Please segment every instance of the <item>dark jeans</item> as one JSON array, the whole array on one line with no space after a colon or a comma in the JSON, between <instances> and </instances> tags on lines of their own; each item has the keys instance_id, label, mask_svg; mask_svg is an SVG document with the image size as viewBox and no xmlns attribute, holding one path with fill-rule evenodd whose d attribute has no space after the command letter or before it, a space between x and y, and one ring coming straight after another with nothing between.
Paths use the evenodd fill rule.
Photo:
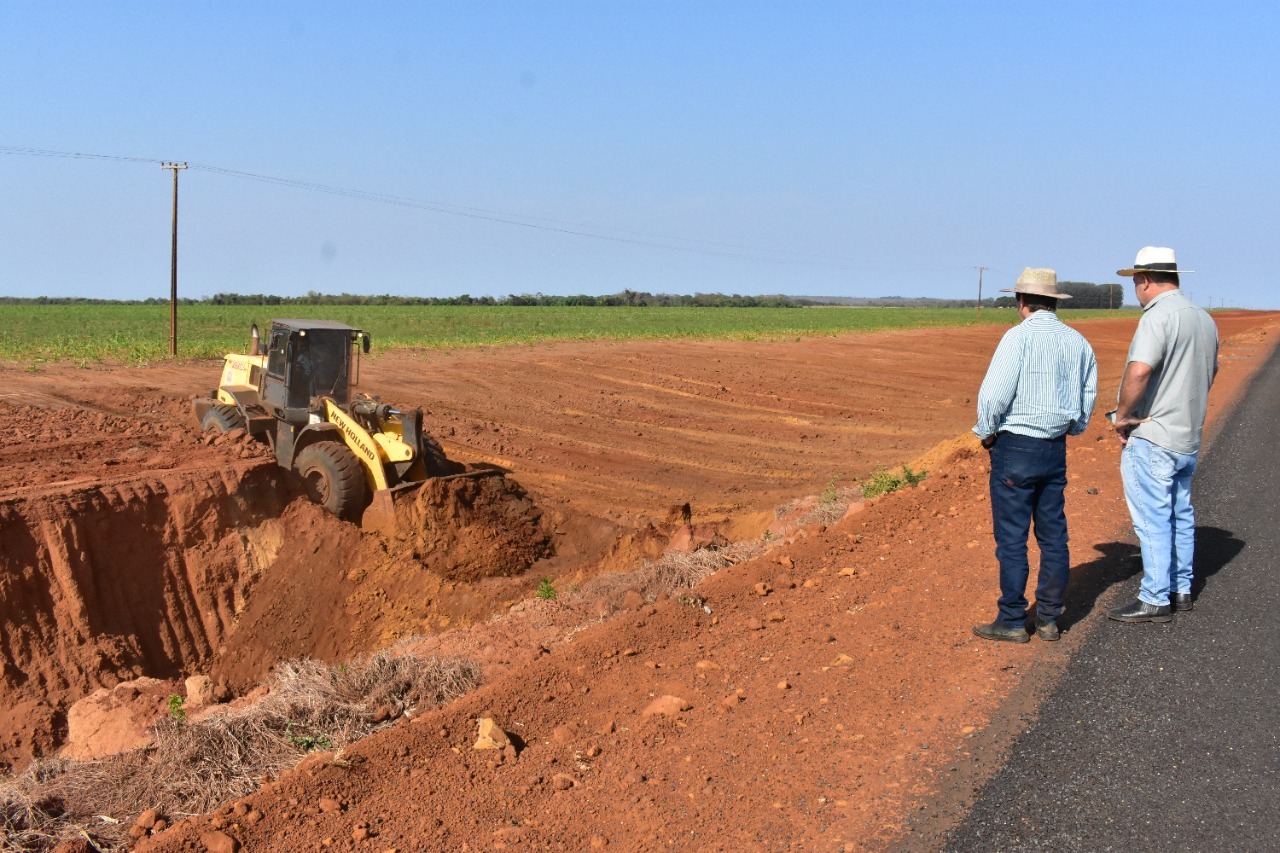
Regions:
<instances>
[{"instance_id":1,"label":"dark jeans","mask_svg":"<svg viewBox=\"0 0 1280 853\"><path fill-rule=\"evenodd\" d=\"M1065 437L1050 440L1033 438L1011 433L1001 433L991 451L990 491L996 552L1000 568L999 621L1010 626L1024 623L1027 604L1025 590L1029 575L1027 540L1032 519L1041 554L1039 574L1036 591L1037 616L1044 621L1055 621L1063 609L1063 597L1069 574L1068 532L1065 514L1066 457Z\"/></svg>"}]
</instances>

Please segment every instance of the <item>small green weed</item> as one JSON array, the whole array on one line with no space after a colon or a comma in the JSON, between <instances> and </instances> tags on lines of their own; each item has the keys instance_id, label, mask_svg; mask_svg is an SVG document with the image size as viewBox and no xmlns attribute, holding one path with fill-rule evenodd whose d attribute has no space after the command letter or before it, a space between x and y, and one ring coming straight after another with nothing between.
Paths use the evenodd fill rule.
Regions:
<instances>
[{"instance_id":1,"label":"small green weed","mask_svg":"<svg viewBox=\"0 0 1280 853\"><path fill-rule=\"evenodd\" d=\"M843 473L837 473L829 480L825 489L822 493L819 499L819 504L824 507L830 506L836 503L839 498L839 491L836 485L837 481L843 476Z\"/></svg>"},{"instance_id":2,"label":"small green weed","mask_svg":"<svg viewBox=\"0 0 1280 853\"><path fill-rule=\"evenodd\" d=\"M553 600L557 598L558 593L550 578L546 577L541 580L535 594L536 597L546 600Z\"/></svg>"},{"instance_id":3,"label":"small green weed","mask_svg":"<svg viewBox=\"0 0 1280 853\"><path fill-rule=\"evenodd\" d=\"M332 748L332 740L326 735L303 735L293 734L291 722L286 727L285 736L289 743L301 749L306 753L317 749L327 750Z\"/></svg>"},{"instance_id":4,"label":"small green weed","mask_svg":"<svg viewBox=\"0 0 1280 853\"><path fill-rule=\"evenodd\" d=\"M176 722L185 722L187 715L184 707L185 699L181 695L175 694L171 694L167 701L167 705L170 718Z\"/></svg>"},{"instance_id":5,"label":"small green weed","mask_svg":"<svg viewBox=\"0 0 1280 853\"><path fill-rule=\"evenodd\" d=\"M909 466L903 466L901 474L892 472L883 466L879 466L872 474L871 478L862 484L862 493L865 498L870 498L896 491L908 486L915 486L927 477L927 471L914 472Z\"/></svg>"}]
</instances>

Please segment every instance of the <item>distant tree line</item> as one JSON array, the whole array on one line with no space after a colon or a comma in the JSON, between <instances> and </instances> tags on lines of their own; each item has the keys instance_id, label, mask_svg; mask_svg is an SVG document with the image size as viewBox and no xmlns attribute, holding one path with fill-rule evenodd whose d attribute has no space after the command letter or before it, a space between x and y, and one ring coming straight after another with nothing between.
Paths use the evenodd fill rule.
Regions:
<instances>
[{"instance_id":1,"label":"distant tree line","mask_svg":"<svg viewBox=\"0 0 1280 853\"><path fill-rule=\"evenodd\" d=\"M974 308L978 302L974 299L945 299L929 297L915 297L884 296L880 297L794 297L794 301L803 306L885 307L918 308ZM996 299L986 297L982 302L983 307L996 307Z\"/></svg>"},{"instance_id":2,"label":"distant tree line","mask_svg":"<svg viewBox=\"0 0 1280 853\"><path fill-rule=\"evenodd\" d=\"M1125 288L1120 284L1096 284L1084 282L1058 281L1058 291L1071 295L1072 299L1060 301L1059 309L1120 309L1124 300ZM1016 298L1010 295L995 299L996 307L1016 307Z\"/></svg>"},{"instance_id":3,"label":"distant tree line","mask_svg":"<svg viewBox=\"0 0 1280 853\"><path fill-rule=\"evenodd\" d=\"M80 297L50 297L46 296L26 297L0 296L0 305L20 305L24 304L45 305L105 305L128 304L158 304L169 305L169 299L150 298L143 300L126 300ZM177 302L182 305L200 304L208 301L200 299L180 298Z\"/></svg>"},{"instance_id":4,"label":"distant tree line","mask_svg":"<svg viewBox=\"0 0 1280 853\"><path fill-rule=\"evenodd\" d=\"M428 297L391 295L325 294L314 291L296 297L267 294L218 293L201 299L179 298L180 305L208 304L213 305L288 306L332 305L347 306L439 306L443 305L484 306L621 306L629 307L792 308L821 305L900 307L965 308L976 306L976 300L899 297L790 297L779 295L757 296L713 293L677 294L655 294L627 289L619 293L599 296L583 295L510 294L505 297L480 296ZM1081 282L1059 282L1059 289L1072 295L1072 299L1061 304L1063 308L1121 308L1125 291L1120 284L1097 285ZM0 304L76 305L111 304L168 305L168 299L154 297L141 300L119 300L78 297L22 297L0 296ZM1013 296L1002 296L982 300L984 307L1013 307L1016 303Z\"/></svg>"},{"instance_id":5,"label":"distant tree line","mask_svg":"<svg viewBox=\"0 0 1280 853\"><path fill-rule=\"evenodd\" d=\"M505 297L459 295L455 297L423 297L390 295L324 294L312 291L301 297L281 297L272 295L219 293L205 301L217 305L463 305L551 306L698 307L802 307L798 301L781 295L761 296L726 295L717 293L685 295L681 294L655 294L627 289L619 293L599 296L581 295L511 294Z\"/></svg>"},{"instance_id":6,"label":"distant tree line","mask_svg":"<svg viewBox=\"0 0 1280 853\"><path fill-rule=\"evenodd\" d=\"M672 307L799 308L808 303L780 295L763 296L712 294L655 294L639 291L625 290L620 293L600 296L584 295L560 296L541 294L511 294L506 297L481 296L425 297L392 295L324 294L313 291L297 297L262 294L219 293L200 299L182 298L177 301L182 305L201 304L227 306L310 306L327 305L350 306L433 306L450 305L473 306L593 306ZM119 300L78 297L20 297L0 296L0 304L80 305L117 304L168 305L168 298L149 298L142 300Z\"/></svg>"}]
</instances>

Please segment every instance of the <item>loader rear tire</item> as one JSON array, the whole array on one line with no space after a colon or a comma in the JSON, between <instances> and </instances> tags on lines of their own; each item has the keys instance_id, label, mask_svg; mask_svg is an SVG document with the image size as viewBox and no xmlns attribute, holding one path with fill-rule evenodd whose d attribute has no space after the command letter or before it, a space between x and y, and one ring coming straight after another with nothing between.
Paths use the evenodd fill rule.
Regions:
<instances>
[{"instance_id":1,"label":"loader rear tire","mask_svg":"<svg viewBox=\"0 0 1280 853\"><path fill-rule=\"evenodd\" d=\"M226 433L238 429L244 429L246 425L245 419L236 407L226 404L214 404L205 415L202 421L202 429L206 432Z\"/></svg>"},{"instance_id":2,"label":"loader rear tire","mask_svg":"<svg viewBox=\"0 0 1280 853\"><path fill-rule=\"evenodd\" d=\"M294 466L303 483L303 487L310 500L322 506L335 516L347 520L355 520L365 505L366 487L363 466L351 450L338 441L321 441L307 446L298 453Z\"/></svg>"}]
</instances>

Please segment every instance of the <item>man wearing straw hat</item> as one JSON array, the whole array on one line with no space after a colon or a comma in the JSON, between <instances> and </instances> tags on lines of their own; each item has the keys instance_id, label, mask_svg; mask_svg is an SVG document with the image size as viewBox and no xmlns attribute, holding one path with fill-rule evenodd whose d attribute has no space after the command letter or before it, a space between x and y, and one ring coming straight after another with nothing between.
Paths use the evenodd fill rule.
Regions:
<instances>
[{"instance_id":1,"label":"man wearing straw hat","mask_svg":"<svg viewBox=\"0 0 1280 853\"><path fill-rule=\"evenodd\" d=\"M1212 318L1181 294L1179 272L1173 248L1145 247L1139 251L1133 267L1116 271L1119 276L1131 276L1143 314L1131 343L1112 423L1122 445L1121 472L1125 495L1141 547L1143 578L1136 601L1109 611L1108 617L1119 622L1169 622L1174 611L1191 611L1195 520L1190 498L1191 481L1196 470L1209 391L1217 371L1218 334Z\"/></svg>"},{"instance_id":2,"label":"man wearing straw hat","mask_svg":"<svg viewBox=\"0 0 1280 853\"><path fill-rule=\"evenodd\" d=\"M1081 334L1062 323L1055 314L1058 304L1071 296L1058 292L1055 270L1025 268L1012 291L1016 296L1021 322L1004 334L993 356L978 394L978 421L973 429L990 453L990 496L1001 592L996 620L972 628L983 639L1027 643L1025 590L1029 575L1027 540L1032 521L1041 555L1036 592L1036 634L1045 641L1056 641L1070 565L1064 493L1066 482L1066 435L1080 435L1088 426L1097 392L1097 367L1093 350Z\"/></svg>"}]
</instances>

